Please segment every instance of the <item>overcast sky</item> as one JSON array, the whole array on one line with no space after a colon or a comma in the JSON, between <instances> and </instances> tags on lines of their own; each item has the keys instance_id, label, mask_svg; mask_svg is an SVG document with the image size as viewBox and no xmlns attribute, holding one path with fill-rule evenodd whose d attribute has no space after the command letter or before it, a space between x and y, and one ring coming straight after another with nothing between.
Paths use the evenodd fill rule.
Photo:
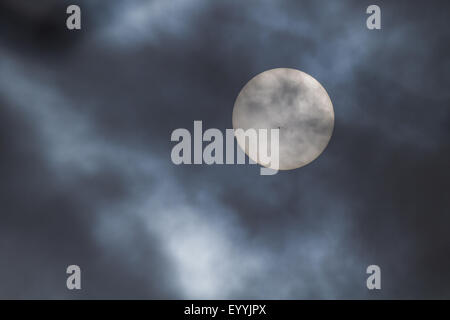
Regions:
<instances>
[{"instance_id":1,"label":"overcast sky","mask_svg":"<svg viewBox=\"0 0 450 320\"><path fill-rule=\"evenodd\" d=\"M0 298L145 298L222 299L235 298L306 299L450 298L450 109L449 1L376 1L382 11L382 31L367 30L365 10L373 1L159 0L69 1L82 7L82 31L68 31L65 26L67 2L54 0L39 1L5 0L0 5ZM318 159L303 168L260 177L257 165L231 166L175 166L170 159L172 131L178 128L193 130L193 120L202 120L204 128L230 129L233 104L241 88L258 73L277 67L297 68L315 77L327 91L334 105L335 129L328 147ZM71 291L66 288L66 266L78 264L82 271L82 291ZM366 287L366 267L372 264L381 266L382 291L369 291Z\"/></svg>"}]
</instances>

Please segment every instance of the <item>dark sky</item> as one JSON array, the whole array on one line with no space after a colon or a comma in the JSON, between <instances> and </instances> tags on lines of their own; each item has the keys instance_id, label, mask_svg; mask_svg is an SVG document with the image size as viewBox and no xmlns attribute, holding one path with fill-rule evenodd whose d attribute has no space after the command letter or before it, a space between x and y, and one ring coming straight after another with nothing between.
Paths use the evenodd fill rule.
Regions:
<instances>
[{"instance_id":1,"label":"dark sky","mask_svg":"<svg viewBox=\"0 0 450 320\"><path fill-rule=\"evenodd\" d=\"M449 1L375 1L382 9L382 31L371 31L366 28L366 9L373 1L170 0L88 1L0 1L0 298L234 298L307 299L450 298L450 45ZM304 168L261 177L257 166L176 166L170 160L171 132L178 127L193 130L193 120L202 120L204 128L230 129L233 104L241 88L256 74L277 67L295 68L310 74L322 84L333 102L335 114L334 134L324 154ZM79 3L82 9L82 31L67 31L65 8L70 3ZM382 267L382 291L371 291L366 289L366 267L374 263ZM82 291L66 290L66 266L76 264L82 268Z\"/></svg>"}]
</instances>

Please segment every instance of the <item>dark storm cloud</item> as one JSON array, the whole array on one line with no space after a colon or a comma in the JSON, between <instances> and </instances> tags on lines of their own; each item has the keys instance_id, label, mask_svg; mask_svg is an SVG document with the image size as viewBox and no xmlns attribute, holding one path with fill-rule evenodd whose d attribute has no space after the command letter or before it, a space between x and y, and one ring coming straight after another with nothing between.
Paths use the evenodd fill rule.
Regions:
<instances>
[{"instance_id":1,"label":"dark storm cloud","mask_svg":"<svg viewBox=\"0 0 450 320\"><path fill-rule=\"evenodd\" d=\"M5 20L1 40L0 80L2 172L0 243L0 296L6 298L147 297L224 298L444 298L450 295L448 226L449 222L449 102L448 19L446 2L381 1L383 31L370 31L365 28L365 8L370 4L359 1L286 1L275 4L269 1L207 1L177 2L171 7L164 1L114 1L106 8L98 2L82 2L87 20L80 35L70 42L53 21L55 15L37 15L38 21L50 21L50 31L43 32L47 41L33 42L29 29L39 23L19 13L13 22ZM231 127L232 104L243 85L256 74L275 67L293 67L313 75L328 91L335 109L335 132L326 151L315 161L302 169L262 178L256 166L174 166L170 160L170 133L178 127L192 128L194 120L203 120L204 128L215 127L223 129ZM78 295L65 290L65 266L78 263L83 269L83 289ZM381 265L383 290L376 294L365 289L365 268L370 264Z\"/></svg>"},{"instance_id":2,"label":"dark storm cloud","mask_svg":"<svg viewBox=\"0 0 450 320\"><path fill-rule=\"evenodd\" d=\"M160 264L164 259L158 251L157 241L147 234L141 226L131 223L121 226L125 229L133 229L133 235L129 245L133 247L133 251L142 253L142 257L132 266L120 255L108 246L100 246L96 238L95 217L106 202L111 206L128 194L122 177L115 172L119 169L104 163L102 168L91 173L80 172L76 167L72 169L76 172L64 173L58 177L58 172L44 160L41 153L47 151L47 146L40 144L34 123L48 126L37 118L20 119L17 112L12 112L12 105L2 100L2 201L2 223L0 227L2 240L1 253L2 257L0 266L2 278L0 296L4 298L46 298L79 297L69 295L64 287L65 269L68 265L75 263L80 264L84 273L83 297L97 298L106 297L127 297L126 292L133 291L137 297L158 297L166 295L165 288L171 285L164 282L164 275L149 280L147 286L142 286L142 277L151 269L156 275L160 274ZM117 280L117 274L123 275ZM141 245L145 238L146 244ZM14 105L19 108L24 106Z\"/></svg>"}]
</instances>

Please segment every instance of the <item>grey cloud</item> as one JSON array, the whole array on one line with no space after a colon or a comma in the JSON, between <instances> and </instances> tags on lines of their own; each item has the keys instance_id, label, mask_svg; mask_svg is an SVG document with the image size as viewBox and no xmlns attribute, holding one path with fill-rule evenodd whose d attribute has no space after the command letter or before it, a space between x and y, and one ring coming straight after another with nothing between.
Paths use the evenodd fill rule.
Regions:
<instances>
[{"instance_id":1,"label":"grey cloud","mask_svg":"<svg viewBox=\"0 0 450 320\"><path fill-rule=\"evenodd\" d=\"M448 260L449 158L448 30L447 2L381 1L384 29L378 33L365 30L365 3L360 1L286 1L281 3L229 1L194 1L191 7L166 8L162 2L114 1L107 7L97 1L80 1L86 17L84 31L72 35L61 29L55 14L26 16L26 10L14 11L13 19L2 19L0 59L1 149L0 297L7 298L449 298ZM304 168L261 178L257 166L175 166L170 161L170 132L179 127L191 128L194 120L203 120L204 127L230 128L234 99L247 81L260 72L277 67L293 67L311 74L325 87L333 102L336 118L334 135L323 155ZM82 268L85 288L78 294L65 290L65 266L77 262ZM383 291L374 294L365 288L366 266L375 263L382 267ZM137 21L130 13L145 7ZM38 38L32 30L43 30Z\"/></svg>"}]
</instances>

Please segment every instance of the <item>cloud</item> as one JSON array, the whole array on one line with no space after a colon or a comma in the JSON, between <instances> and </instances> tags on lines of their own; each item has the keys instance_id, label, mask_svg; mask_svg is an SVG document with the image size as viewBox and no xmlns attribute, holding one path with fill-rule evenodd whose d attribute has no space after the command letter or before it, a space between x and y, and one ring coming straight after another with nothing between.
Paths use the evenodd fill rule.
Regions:
<instances>
[{"instance_id":1,"label":"cloud","mask_svg":"<svg viewBox=\"0 0 450 320\"><path fill-rule=\"evenodd\" d=\"M172 3L135 1L126 4L116 1L105 7L98 2L82 2L85 27L78 36L60 30L51 13L28 21L21 10L1 33L0 69L1 159L0 297L11 298L446 298L449 294L447 274L449 186L449 122L446 66L448 62L446 4L431 7L423 2L382 2L383 31L373 32L365 29L365 5L355 1L330 2L304 1L271 2L201 1ZM170 160L170 133L178 127L191 128L194 120L203 120L204 127L230 128L233 103L242 86L257 73L276 67L297 68L314 76L327 89L335 109L335 131L326 151L318 159L302 169L263 177L256 166L174 166ZM65 290L65 267L76 262L83 269L82 292L76 293ZM370 264L381 265L383 290L379 293L367 292L365 269ZM48 25L42 41L33 41L27 26Z\"/></svg>"}]
</instances>

